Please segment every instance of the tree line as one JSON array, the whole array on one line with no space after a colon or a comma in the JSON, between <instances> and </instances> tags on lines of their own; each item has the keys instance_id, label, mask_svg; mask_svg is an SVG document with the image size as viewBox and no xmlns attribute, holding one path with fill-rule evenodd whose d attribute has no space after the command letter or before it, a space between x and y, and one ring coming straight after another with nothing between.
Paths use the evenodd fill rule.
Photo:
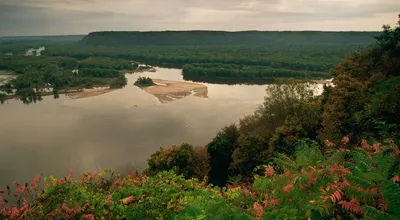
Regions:
<instances>
[{"instance_id":1,"label":"tree line","mask_svg":"<svg viewBox=\"0 0 400 220\"><path fill-rule=\"evenodd\" d=\"M210 64L204 63L202 64L190 64L183 66L182 72L184 79L191 80L196 80L196 78L204 79L211 78L226 78L247 79L280 78L329 78L332 76L326 72L304 71L299 71L284 69L276 69L266 66L252 66L229 64L215 64L217 63Z\"/></svg>"}]
</instances>

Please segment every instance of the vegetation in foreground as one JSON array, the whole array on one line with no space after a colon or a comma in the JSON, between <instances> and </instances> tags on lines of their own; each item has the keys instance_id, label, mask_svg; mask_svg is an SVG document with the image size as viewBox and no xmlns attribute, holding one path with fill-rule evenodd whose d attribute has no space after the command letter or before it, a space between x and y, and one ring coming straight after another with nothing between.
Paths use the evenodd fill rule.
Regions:
<instances>
[{"instance_id":1,"label":"vegetation in foreground","mask_svg":"<svg viewBox=\"0 0 400 220\"><path fill-rule=\"evenodd\" d=\"M105 171L98 174L84 174L74 179L72 173L64 178L46 177L44 188L39 187L41 178L37 176L30 183L22 184L15 182L15 190L8 186L0 192L4 195L0 200L0 219L59 219L139 219L275 219L400 219L400 142L399 115L400 27L393 29L386 27L375 45L350 55L332 70L334 87L325 87L323 94L317 98L313 96L310 84L298 83L277 84L270 86L264 104L253 114L242 119L238 125L233 124L222 129L206 147L195 148L187 144L160 149L148 159L149 167L143 176L138 174L116 175L111 171Z\"/></svg>"}]
</instances>

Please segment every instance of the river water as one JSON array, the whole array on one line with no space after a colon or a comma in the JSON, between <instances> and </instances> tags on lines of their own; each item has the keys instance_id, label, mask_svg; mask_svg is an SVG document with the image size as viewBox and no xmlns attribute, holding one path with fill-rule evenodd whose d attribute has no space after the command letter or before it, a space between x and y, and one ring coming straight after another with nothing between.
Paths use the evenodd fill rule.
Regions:
<instances>
[{"instance_id":1,"label":"river water","mask_svg":"<svg viewBox=\"0 0 400 220\"><path fill-rule=\"evenodd\" d=\"M161 146L168 146L185 142L195 145L206 145L222 127L230 123L237 122L241 117L254 111L256 107L262 103L266 86L256 85L252 86L238 85L233 86L208 84L208 98L195 97L191 96L162 105L156 97L133 85L138 76L148 76L154 78L183 81L180 69L160 69L156 72L148 72L132 74L127 74L128 84L125 88L99 96L83 99L70 99L62 94L58 100L51 97L44 97L42 102L26 105L19 101L13 100L6 101L0 108L0 189L6 184L11 183L15 180L25 181L37 174L52 175L59 177L66 176L71 168L76 172L95 172L105 169L112 168L119 172L125 172L136 169L143 170L146 166L146 161L150 154L155 152Z\"/></svg>"},{"instance_id":2,"label":"river water","mask_svg":"<svg viewBox=\"0 0 400 220\"><path fill-rule=\"evenodd\" d=\"M26 181L37 174L52 175L59 177L66 176L71 168L77 173L88 172L97 172L110 167L118 172L126 172L137 169L141 170L146 168L147 158L161 147L186 142L200 147L210 142L219 130L227 124L236 122L245 115L251 113L262 103L267 85L227 85L205 84L208 88L208 98L195 97L191 96L162 105L156 97L133 85L138 76L143 76L171 80L183 81L181 70L158 68L157 72L147 72L131 74L127 74L128 84L125 88L102 95L83 99L71 99L61 94L59 100L52 97L45 97L41 103L26 105L19 101L11 100L0 106L0 189L6 184L10 184L15 180Z\"/></svg>"}]
</instances>

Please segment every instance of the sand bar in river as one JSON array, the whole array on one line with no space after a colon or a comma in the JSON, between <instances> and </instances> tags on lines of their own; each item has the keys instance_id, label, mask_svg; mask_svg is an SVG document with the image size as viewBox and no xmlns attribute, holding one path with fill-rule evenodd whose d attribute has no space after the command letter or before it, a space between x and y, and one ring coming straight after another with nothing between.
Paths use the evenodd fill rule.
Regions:
<instances>
[{"instance_id":1,"label":"sand bar in river","mask_svg":"<svg viewBox=\"0 0 400 220\"><path fill-rule=\"evenodd\" d=\"M207 86L200 84L188 82L174 81L171 80L153 79L153 82L157 84L157 85L142 88L145 90L145 91L157 97L161 103L167 103L179 99L186 97L193 94L193 96L207 98L208 91Z\"/></svg>"}]
</instances>

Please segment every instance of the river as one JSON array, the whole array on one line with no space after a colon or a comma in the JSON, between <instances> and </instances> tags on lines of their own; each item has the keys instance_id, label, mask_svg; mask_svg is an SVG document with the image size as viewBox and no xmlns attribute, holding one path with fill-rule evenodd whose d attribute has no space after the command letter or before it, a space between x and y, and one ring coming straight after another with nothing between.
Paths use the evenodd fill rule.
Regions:
<instances>
[{"instance_id":1,"label":"river","mask_svg":"<svg viewBox=\"0 0 400 220\"><path fill-rule=\"evenodd\" d=\"M59 177L66 176L71 168L77 173L88 172L97 172L110 167L118 172L125 172L136 169L140 170L145 169L148 157L162 146L166 147L171 145L185 142L198 146L202 146L208 143L222 127L230 123L238 122L241 117L252 112L262 103L267 85L221 85L204 83L208 88L208 98L195 97L191 96L164 104L160 103L156 97L133 85L137 78L141 76L171 80L183 81L180 69L172 69L158 68L157 72L147 72L131 74L127 74L128 85L122 89L98 96L84 99L70 99L62 94L58 100L51 97L44 97L42 102L26 105L19 101L9 100L0 106L0 189L4 188L5 184L10 184L15 180L26 181L37 174L52 175Z\"/></svg>"}]
</instances>

